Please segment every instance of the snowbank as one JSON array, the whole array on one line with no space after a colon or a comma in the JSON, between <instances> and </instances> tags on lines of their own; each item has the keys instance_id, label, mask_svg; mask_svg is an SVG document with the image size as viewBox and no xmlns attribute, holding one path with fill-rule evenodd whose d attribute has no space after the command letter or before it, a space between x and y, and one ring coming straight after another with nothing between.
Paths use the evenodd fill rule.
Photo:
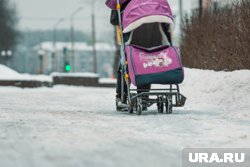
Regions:
<instances>
[{"instance_id":1,"label":"snowbank","mask_svg":"<svg viewBox=\"0 0 250 167\"><path fill-rule=\"evenodd\" d=\"M50 76L42 75L35 75L25 74L21 74L6 66L0 64L0 81L2 80L7 81L5 80L11 81L15 81L13 80L17 81L21 80L28 81L35 81L48 82L52 82L52 78Z\"/></svg>"},{"instance_id":2,"label":"snowbank","mask_svg":"<svg viewBox=\"0 0 250 167\"><path fill-rule=\"evenodd\" d=\"M99 75L95 73L85 72L83 73L52 73L51 76L54 77L54 76L61 77L81 77L94 78L98 78L99 76Z\"/></svg>"},{"instance_id":3,"label":"snowbank","mask_svg":"<svg viewBox=\"0 0 250 167\"><path fill-rule=\"evenodd\" d=\"M6 77L20 77L20 74L15 71L12 69L6 66L0 64L0 76L1 78Z\"/></svg>"},{"instance_id":4,"label":"snowbank","mask_svg":"<svg viewBox=\"0 0 250 167\"><path fill-rule=\"evenodd\" d=\"M203 108L210 108L211 111L218 108L223 111L232 111L231 113L241 117L250 117L249 110L250 112L250 70L242 70L231 72L218 72L207 70L191 69L185 68L185 79L184 83L180 87L183 94L187 96L188 100L187 103L187 107L191 110L196 110L198 109L202 111ZM243 112L238 113L239 109Z\"/></svg>"}]
</instances>

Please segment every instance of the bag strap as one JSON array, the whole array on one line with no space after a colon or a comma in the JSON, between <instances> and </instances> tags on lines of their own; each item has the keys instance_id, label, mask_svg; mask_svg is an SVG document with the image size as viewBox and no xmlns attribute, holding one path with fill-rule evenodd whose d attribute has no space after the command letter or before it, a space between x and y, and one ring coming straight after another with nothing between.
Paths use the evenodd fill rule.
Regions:
<instances>
[{"instance_id":1,"label":"bag strap","mask_svg":"<svg viewBox=\"0 0 250 167\"><path fill-rule=\"evenodd\" d=\"M173 47L172 36L170 31L169 33L169 25L165 23L161 23L161 26L163 31L166 36L168 41L169 41L171 47L172 45Z\"/></svg>"}]
</instances>

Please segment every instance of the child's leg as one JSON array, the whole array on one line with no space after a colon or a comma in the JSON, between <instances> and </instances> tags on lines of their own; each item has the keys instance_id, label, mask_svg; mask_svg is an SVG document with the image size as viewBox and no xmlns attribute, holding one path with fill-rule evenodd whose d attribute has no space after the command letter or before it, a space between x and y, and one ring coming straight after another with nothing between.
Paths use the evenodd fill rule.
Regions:
<instances>
[{"instance_id":1,"label":"child's leg","mask_svg":"<svg viewBox=\"0 0 250 167\"><path fill-rule=\"evenodd\" d=\"M120 65L119 68L117 72L117 78L116 91L116 98L120 98L121 100L121 76Z\"/></svg>"},{"instance_id":2,"label":"child's leg","mask_svg":"<svg viewBox=\"0 0 250 167\"><path fill-rule=\"evenodd\" d=\"M119 68L117 72L117 79L116 92L116 96L117 98L121 98L122 94L122 85L121 78L122 76L121 71L121 67L119 64ZM124 84L124 99L126 99L127 93L127 86L125 80L123 84Z\"/></svg>"}]
</instances>

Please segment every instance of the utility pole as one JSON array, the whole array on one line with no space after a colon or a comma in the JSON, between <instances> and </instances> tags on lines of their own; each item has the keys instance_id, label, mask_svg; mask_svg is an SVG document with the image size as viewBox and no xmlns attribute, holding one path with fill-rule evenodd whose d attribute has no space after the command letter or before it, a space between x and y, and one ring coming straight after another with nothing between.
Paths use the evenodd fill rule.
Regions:
<instances>
[{"instance_id":1,"label":"utility pole","mask_svg":"<svg viewBox=\"0 0 250 167\"><path fill-rule=\"evenodd\" d=\"M96 37L95 22L95 8L94 4L95 5L94 1L92 1L92 14L91 18L92 22L92 40L93 44L92 42L93 48L93 72L96 73L97 73L97 60L96 45Z\"/></svg>"},{"instance_id":2,"label":"utility pole","mask_svg":"<svg viewBox=\"0 0 250 167\"><path fill-rule=\"evenodd\" d=\"M59 70L59 66L57 54L56 55L57 51L56 45L57 37L56 38L57 29L58 25L62 23L64 20L62 17L61 19L59 19L56 23L53 28L53 46L54 50L52 54L52 71L55 72L55 70Z\"/></svg>"},{"instance_id":3,"label":"utility pole","mask_svg":"<svg viewBox=\"0 0 250 167\"><path fill-rule=\"evenodd\" d=\"M203 0L199 0L199 15L202 16L203 8Z\"/></svg>"},{"instance_id":4,"label":"utility pole","mask_svg":"<svg viewBox=\"0 0 250 167\"><path fill-rule=\"evenodd\" d=\"M38 51L39 61L40 67L39 74L44 74L44 61L43 63L44 59L44 52L41 47L41 45Z\"/></svg>"},{"instance_id":5,"label":"utility pole","mask_svg":"<svg viewBox=\"0 0 250 167\"><path fill-rule=\"evenodd\" d=\"M181 0L179 0L179 10L180 20L180 24L182 22L183 14L183 1Z\"/></svg>"},{"instance_id":6,"label":"utility pole","mask_svg":"<svg viewBox=\"0 0 250 167\"><path fill-rule=\"evenodd\" d=\"M70 30L71 34L70 32L71 42L71 54L72 66L72 70L74 73L76 69L75 66L75 45L74 30L74 16L84 8L81 6L75 10L71 15L70 20Z\"/></svg>"},{"instance_id":7,"label":"utility pole","mask_svg":"<svg viewBox=\"0 0 250 167\"><path fill-rule=\"evenodd\" d=\"M71 45L71 52L72 66L72 70L74 73L75 69L75 64L74 66L75 58L75 48L74 44L75 46L74 41L75 41L74 34L73 18L72 16L70 20L71 24L70 22L71 26L70 31Z\"/></svg>"}]
</instances>

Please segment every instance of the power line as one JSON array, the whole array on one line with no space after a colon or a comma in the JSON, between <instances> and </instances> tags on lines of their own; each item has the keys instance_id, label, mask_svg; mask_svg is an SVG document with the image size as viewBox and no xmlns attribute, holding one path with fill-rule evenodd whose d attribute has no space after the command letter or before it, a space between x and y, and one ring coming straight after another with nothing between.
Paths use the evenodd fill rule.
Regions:
<instances>
[{"instance_id":1,"label":"power line","mask_svg":"<svg viewBox=\"0 0 250 167\"><path fill-rule=\"evenodd\" d=\"M19 19L24 20L35 20L39 21L37 20L41 20L50 21L48 20L54 21L60 19L59 17L19 17ZM75 20L79 20L90 19L90 16L85 16L87 17L77 17L73 19ZM110 16L97 16L97 20L98 19L108 18ZM62 18L65 20L70 20L70 18Z\"/></svg>"}]
</instances>

